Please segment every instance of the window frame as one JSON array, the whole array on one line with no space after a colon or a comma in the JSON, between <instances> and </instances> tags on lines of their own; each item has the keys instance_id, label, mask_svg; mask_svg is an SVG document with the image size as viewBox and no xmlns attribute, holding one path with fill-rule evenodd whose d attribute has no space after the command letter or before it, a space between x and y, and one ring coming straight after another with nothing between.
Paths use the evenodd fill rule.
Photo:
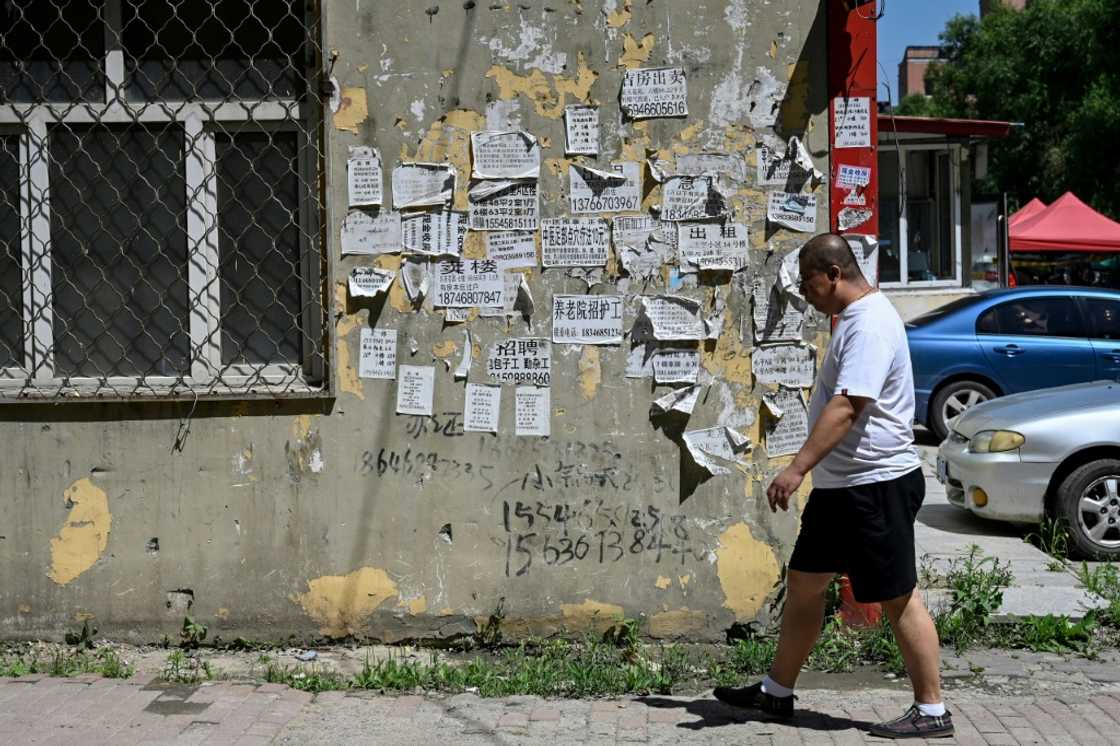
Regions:
<instances>
[{"instance_id":1,"label":"window frame","mask_svg":"<svg viewBox=\"0 0 1120 746\"><path fill-rule=\"evenodd\" d=\"M1099 336L1101 328L1097 320L1097 316L1092 313L1091 304L1095 301L1103 303L1114 303L1120 309L1120 298L1115 298L1103 295L1079 295L1075 296L1089 332L1089 339L1095 341L1111 342L1120 345L1120 336L1113 338Z\"/></svg>"},{"instance_id":2,"label":"window frame","mask_svg":"<svg viewBox=\"0 0 1120 746\"><path fill-rule=\"evenodd\" d=\"M297 98L253 98L129 100L122 36L122 0L105 0L102 17L105 36L105 97L103 102L33 102L0 104L0 132L19 136L19 208L24 357L22 366L0 368L0 402L49 399L87 400L91 397L162 399L329 396L331 378L326 374L327 324L324 316L323 277L331 261L322 248L322 180L325 164L312 138L322 133L323 108L315 94L315 69L304 67L305 89ZM187 256L189 368L182 376L58 376L55 371L50 198L50 127L72 125L140 125L176 124L183 127ZM217 132L235 135L238 131L295 132L300 183L299 212L301 359L298 363L223 364L221 356L221 298L216 143ZM304 28L322 31L310 6L304 6Z\"/></svg>"},{"instance_id":3,"label":"window frame","mask_svg":"<svg viewBox=\"0 0 1120 746\"><path fill-rule=\"evenodd\" d=\"M887 290L949 288L963 287L962 272L963 237L962 214L961 168L962 148L961 144L907 144L903 141L897 141L897 151L895 142L880 146L880 150L889 150L900 154L898 167L904 181L908 153L915 151L943 151L948 152L950 200L950 215L954 274L952 278L942 280L908 281L908 205L902 194L898 196L901 206L901 213L898 218L899 281L881 282L880 287Z\"/></svg>"}]
</instances>

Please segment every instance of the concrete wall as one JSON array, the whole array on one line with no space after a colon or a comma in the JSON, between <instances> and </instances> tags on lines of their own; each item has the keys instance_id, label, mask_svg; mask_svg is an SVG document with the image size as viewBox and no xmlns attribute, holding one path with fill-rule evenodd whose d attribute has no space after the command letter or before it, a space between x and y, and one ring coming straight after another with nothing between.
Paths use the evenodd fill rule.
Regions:
<instances>
[{"instance_id":1,"label":"concrete wall","mask_svg":"<svg viewBox=\"0 0 1120 746\"><path fill-rule=\"evenodd\" d=\"M824 17L815 0L658 2L634 1L391 3L324 3L324 49L335 49L342 105L328 123L326 249L332 274L334 398L310 401L141 404L6 405L0 416L0 635L56 638L91 617L104 635L143 641L174 633L188 612L224 639L359 635L387 640L467 635L501 607L505 634L576 634L604 627L624 616L645 618L645 633L662 638L717 639L730 624L765 619L795 535L799 511L771 515L763 497L766 480L789 459L767 459L760 402L765 387L753 381L749 283L755 273L774 278L781 257L808 236L765 224L765 191L749 180L732 194L733 215L750 226L751 269L674 291L711 304L717 287L729 306L720 337L702 344L702 395L691 417L651 423L648 407L668 388L624 377L624 347L553 345L552 437L514 436L513 386L504 387L499 435L464 434L462 427L464 388L450 373L463 354L464 328L472 331L472 381L485 381L484 359L492 344L509 336L550 335L551 294L587 292L584 282L560 270L526 272L537 309L529 321L484 319L449 325L429 303L413 309L397 281L385 302L353 302L343 283L349 270L374 259L339 256L339 227L346 212L346 147L376 145L388 171L401 160L449 161L460 169L455 206L465 210L470 132L513 124L539 136L544 149L540 183L542 217L568 214L562 107L579 101L602 104L602 162L656 158L669 165L681 154L714 151L740 154L754 167L754 144L762 137L803 137L820 171L827 172ZM436 414L430 418L394 415L396 383L358 378L359 329L370 325L399 330L399 363L436 366ZM689 117L622 123L617 108L623 68L682 65L688 73ZM719 424L739 430L755 444L748 464L711 478L689 461L679 433ZM594 292L626 292L626 328L633 322L638 294L663 292L669 269L648 289L625 283L615 260ZM645 168L644 209L660 202L658 185ZM815 318L804 335L823 349L823 323ZM818 186L818 225L827 225L827 190ZM483 256L482 236L471 233L465 256ZM385 255L375 264L395 269L401 258ZM171 448L189 427L181 452Z\"/></svg>"}]
</instances>

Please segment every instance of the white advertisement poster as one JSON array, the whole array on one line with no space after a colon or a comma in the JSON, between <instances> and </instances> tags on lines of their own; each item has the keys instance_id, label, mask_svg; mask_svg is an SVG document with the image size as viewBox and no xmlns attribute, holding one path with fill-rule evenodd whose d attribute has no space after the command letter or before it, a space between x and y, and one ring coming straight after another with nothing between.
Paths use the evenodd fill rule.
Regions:
<instances>
[{"instance_id":1,"label":"white advertisement poster","mask_svg":"<svg viewBox=\"0 0 1120 746\"><path fill-rule=\"evenodd\" d=\"M685 387L671 390L656 400L651 404L651 415L666 414L673 412L678 412L682 414L691 414L697 402L701 389L701 385L692 385Z\"/></svg>"},{"instance_id":2,"label":"white advertisement poster","mask_svg":"<svg viewBox=\"0 0 1120 746\"><path fill-rule=\"evenodd\" d=\"M837 186L854 188L867 187L870 183L871 168L845 164L840 164L837 169L836 184Z\"/></svg>"},{"instance_id":3,"label":"white advertisement poster","mask_svg":"<svg viewBox=\"0 0 1120 746\"><path fill-rule=\"evenodd\" d=\"M461 256L468 227L467 217L465 213L453 211L437 211L405 217L402 221L402 242L407 252L429 256Z\"/></svg>"},{"instance_id":4,"label":"white advertisement poster","mask_svg":"<svg viewBox=\"0 0 1120 746\"><path fill-rule=\"evenodd\" d=\"M473 158L472 177L478 179L535 179L540 177L540 147L536 137L528 132L517 130L496 132L488 131L471 133L472 152Z\"/></svg>"},{"instance_id":5,"label":"white advertisement poster","mask_svg":"<svg viewBox=\"0 0 1120 746\"><path fill-rule=\"evenodd\" d=\"M520 436L533 436L546 437L550 435L550 389L546 387L526 386L517 386L515 393L515 435Z\"/></svg>"},{"instance_id":6,"label":"white advertisement poster","mask_svg":"<svg viewBox=\"0 0 1120 746\"><path fill-rule=\"evenodd\" d=\"M718 218L726 212L725 202L715 185L714 176L671 176L666 179L662 187L661 219L668 221L703 220Z\"/></svg>"},{"instance_id":7,"label":"white advertisement poster","mask_svg":"<svg viewBox=\"0 0 1120 746\"><path fill-rule=\"evenodd\" d=\"M554 295L553 300L552 338L554 343L585 344L621 344L623 332L623 298L619 295Z\"/></svg>"},{"instance_id":8,"label":"white advertisement poster","mask_svg":"<svg viewBox=\"0 0 1120 746\"><path fill-rule=\"evenodd\" d=\"M756 347L752 355L752 370L758 383L783 385L792 388L811 388L815 379L816 350L812 345L792 344L776 344Z\"/></svg>"},{"instance_id":9,"label":"white advertisement poster","mask_svg":"<svg viewBox=\"0 0 1120 746\"><path fill-rule=\"evenodd\" d=\"M399 368L396 410L398 414L420 415L431 416L433 412L434 378L435 366L421 366L401 365Z\"/></svg>"},{"instance_id":10,"label":"white advertisement poster","mask_svg":"<svg viewBox=\"0 0 1120 746\"><path fill-rule=\"evenodd\" d=\"M724 222L690 223L683 222L678 225L679 265L682 272L709 271L740 271L748 266L749 251L748 230L744 223Z\"/></svg>"},{"instance_id":11,"label":"white advertisement poster","mask_svg":"<svg viewBox=\"0 0 1120 746\"><path fill-rule=\"evenodd\" d=\"M766 452L769 457L775 457L796 454L808 438L808 409L800 390L783 388L774 393L764 394L764 402L771 413L772 422L766 431Z\"/></svg>"},{"instance_id":12,"label":"white advertisement poster","mask_svg":"<svg viewBox=\"0 0 1120 746\"><path fill-rule=\"evenodd\" d=\"M699 302L679 296L666 295L664 296L642 297L643 314L652 327L654 338L660 341L687 340L701 340L705 338L706 332Z\"/></svg>"},{"instance_id":13,"label":"white advertisement poster","mask_svg":"<svg viewBox=\"0 0 1120 746\"><path fill-rule=\"evenodd\" d=\"M494 260L469 259L439 260L434 267L432 301L433 306L444 307L504 306L504 279Z\"/></svg>"},{"instance_id":14,"label":"white advertisement poster","mask_svg":"<svg viewBox=\"0 0 1120 746\"><path fill-rule=\"evenodd\" d=\"M573 155L598 155L600 138L599 108L595 106L581 105L567 105L565 109L566 154Z\"/></svg>"},{"instance_id":15,"label":"white advertisement poster","mask_svg":"<svg viewBox=\"0 0 1120 746\"><path fill-rule=\"evenodd\" d=\"M503 271L522 268L535 268L537 264L536 242L533 233L528 231L504 231L500 232L488 232L486 236L487 254L490 259L497 262L499 270Z\"/></svg>"},{"instance_id":16,"label":"white advertisement poster","mask_svg":"<svg viewBox=\"0 0 1120 746\"><path fill-rule=\"evenodd\" d=\"M502 182L485 182L472 188L469 194L469 220L471 229L482 231L535 230L539 224L539 210L538 187L536 181L520 182L504 181Z\"/></svg>"},{"instance_id":17,"label":"white advertisement poster","mask_svg":"<svg viewBox=\"0 0 1120 746\"><path fill-rule=\"evenodd\" d=\"M752 296L754 331L755 342L801 341L806 314L793 303L782 293L778 284L769 282L763 276L755 276L752 280L751 292Z\"/></svg>"},{"instance_id":18,"label":"white advertisement poster","mask_svg":"<svg viewBox=\"0 0 1120 746\"><path fill-rule=\"evenodd\" d=\"M394 271L386 270L370 267L356 267L351 270L348 280L349 293L352 298L365 297L372 297L388 291L396 275Z\"/></svg>"},{"instance_id":19,"label":"white advertisement poster","mask_svg":"<svg viewBox=\"0 0 1120 746\"><path fill-rule=\"evenodd\" d=\"M393 380L396 376L397 366L397 330L363 327L360 334L359 377L363 378Z\"/></svg>"},{"instance_id":20,"label":"white advertisement poster","mask_svg":"<svg viewBox=\"0 0 1120 746\"><path fill-rule=\"evenodd\" d=\"M817 199L815 195L799 194L777 191L768 193L767 220L771 223L802 232L816 232Z\"/></svg>"},{"instance_id":21,"label":"white advertisement poster","mask_svg":"<svg viewBox=\"0 0 1120 746\"><path fill-rule=\"evenodd\" d=\"M652 364L655 383L696 383L700 366L700 355L698 350L676 350L660 349L653 355Z\"/></svg>"},{"instance_id":22,"label":"white advertisement poster","mask_svg":"<svg viewBox=\"0 0 1120 746\"><path fill-rule=\"evenodd\" d=\"M838 97L833 99L834 110L835 134L834 144L836 148L867 147L871 146L871 106L869 97L856 97L848 98Z\"/></svg>"},{"instance_id":23,"label":"white advertisement poster","mask_svg":"<svg viewBox=\"0 0 1120 746\"><path fill-rule=\"evenodd\" d=\"M599 218L559 218L543 220L541 229L542 243L542 266L547 267L603 267L607 264L610 248L610 230L606 220Z\"/></svg>"},{"instance_id":24,"label":"white advertisement poster","mask_svg":"<svg viewBox=\"0 0 1120 746\"><path fill-rule=\"evenodd\" d=\"M496 342L491 347L487 361L487 372L491 379L500 383L526 383L538 386L549 386L551 382L551 343L549 339L532 337L510 338Z\"/></svg>"},{"instance_id":25,"label":"white advertisement poster","mask_svg":"<svg viewBox=\"0 0 1120 746\"><path fill-rule=\"evenodd\" d=\"M569 165L569 196L570 210L573 214L623 212L635 212L641 209L641 166L638 162L629 161L612 164L609 171L573 164Z\"/></svg>"},{"instance_id":26,"label":"white advertisement poster","mask_svg":"<svg viewBox=\"0 0 1120 746\"><path fill-rule=\"evenodd\" d=\"M742 454L750 450L750 440L736 431L726 427L714 427L705 429L688 431L684 432L683 438L690 455L695 463L713 475L729 475L735 465L746 466Z\"/></svg>"},{"instance_id":27,"label":"white advertisement poster","mask_svg":"<svg viewBox=\"0 0 1120 746\"><path fill-rule=\"evenodd\" d=\"M452 165L444 163L411 163L398 165L392 172L393 206L397 209L432 206L449 206L454 195L456 180L456 171Z\"/></svg>"},{"instance_id":28,"label":"white advertisement poster","mask_svg":"<svg viewBox=\"0 0 1120 746\"><path fill-rule=\"evenodd\" d=\"M683 117L688 115L687 81L684 68L674 67L627 69L624 74L620 97L620 103L623 113L631 119L674 117Z\"/></svg>"},{"instance_id":29,"label":"white advertisement poster","mask_svg":"<svg viewBox=\"0 0 1120 746\"><path fill-rule=\"evenodd\" d=\"M383 171L379 153L376 149L366 146L352 146L348 149L347 172L348 204L353 207L364 206L381 206L383 199Z\"/></svg>"},{"instance_id":30,"label":"white advertisement poster","mask_svg":"<svg viewBox=\"0 0 1120 746\"><path fill-rule=\"evenodd\" d=\"M352 210L343 219L340 236L341 250L342 255L375 255L401 252L403 244L401 215L397 212L379 212L376 216L360 210Z\"/></svg>"},{"instance_id":31,"label":"white advertisement poster","mask_svg":"<svg viewBox=\"0 0 1120 746\"><path fill-rule=\"evenodd\" d=\"M486 432L497 433L499 428L501 397L501 387L496 385L468 383L466 387L464 409L464 432Z\"/></svg>"}]
</instances>

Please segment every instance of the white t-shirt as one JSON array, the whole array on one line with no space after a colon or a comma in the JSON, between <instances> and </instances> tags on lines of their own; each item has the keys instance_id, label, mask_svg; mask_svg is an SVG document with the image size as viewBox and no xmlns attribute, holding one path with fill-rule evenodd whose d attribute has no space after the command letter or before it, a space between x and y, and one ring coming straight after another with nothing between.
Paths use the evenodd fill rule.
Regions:
<instances>
[{"instance_id":1,"label":"white t-shirt","mask_svg":"<svg viewBox=\"0 0 1120 746\"><path fill-rule=\"evenodd\" d=\"M814 425L831 398L838 394L870 399L848 433L820 462L812 471L814 487L841 488L895 479L919 467L921 462L913 445L914 391L913 375L904 325L894 307L882 293L876 291L852 303L839 315L810 404L810 429Z\"/></svg>"}]
</instances>

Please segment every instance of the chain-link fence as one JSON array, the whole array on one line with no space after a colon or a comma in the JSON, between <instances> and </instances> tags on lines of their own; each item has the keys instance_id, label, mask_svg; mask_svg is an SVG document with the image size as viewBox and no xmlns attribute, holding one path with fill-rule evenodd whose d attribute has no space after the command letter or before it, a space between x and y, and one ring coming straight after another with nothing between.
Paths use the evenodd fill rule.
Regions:
<instances>
[{"instance_id":1,"label":"chain-link fence","mask_svg":"<svg viewBox=\"0 0 1120 746\"><path fill-rule=\"evenodd\" d=\"M168 397L291 395L321 392L325 378L324 261L320 228L322 141L318 9L304 0L0 0L0 400L151 396Z\"/></svg>"}]
</instances>

